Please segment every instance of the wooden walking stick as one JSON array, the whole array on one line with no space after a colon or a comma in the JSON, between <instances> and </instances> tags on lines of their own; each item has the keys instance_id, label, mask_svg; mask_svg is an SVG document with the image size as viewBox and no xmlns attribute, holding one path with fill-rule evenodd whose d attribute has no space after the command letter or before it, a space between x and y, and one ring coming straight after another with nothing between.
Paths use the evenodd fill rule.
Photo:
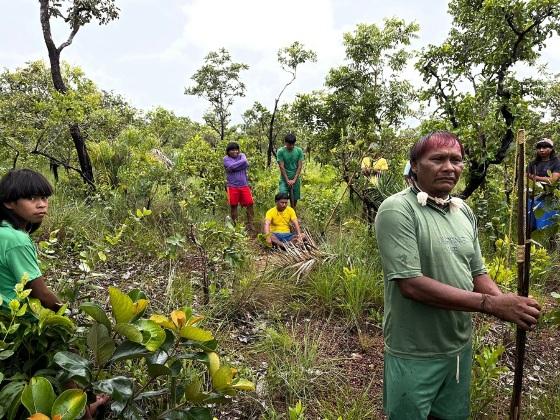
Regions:
<instances>
[{"instance_id":1,"label":"wooden walking stick","mask_svg":"<svg viewBox=\"0 0 560 420\"><path fill-rule=\"evenodd\" d=\"M518 149L517 160L517 184L518 206L518 216L517 231L518 241L516 257L517 263L518 295L527 297L529 290L530 250L531 243L527 220L527 185L525 171L525 131L521 129L517 135L517 145ZM526 341L526 331L518 326L516 334L516 349L514 381L514 385L510 408L510 420L519 420L521 415L521 398L523 375Z\"/></svg>"}]
</instances>

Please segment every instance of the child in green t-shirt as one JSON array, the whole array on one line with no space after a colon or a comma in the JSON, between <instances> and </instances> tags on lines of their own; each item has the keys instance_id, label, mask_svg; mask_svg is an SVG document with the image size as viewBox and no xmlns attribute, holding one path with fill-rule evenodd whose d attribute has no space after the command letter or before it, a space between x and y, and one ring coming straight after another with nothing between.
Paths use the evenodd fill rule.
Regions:
<instances>
[{"instance_id":1,"label":"child in green t-shirt","mask_svg":"<svg viewBox=\"0 0 560 420\"><path fill-rule=\"evenodd\" d=\"M47 286L38 265L36 249L29 235L37 229L48 212L48 198L52 193L52 185L39 173L28 169L10 170L0 181L0 295L5 306L15 297L14 287L24 275L28 276L27 288L31 289L30 296L39 299L44 307L57 311L62 304L60 300Z\"/></svg>"}]
</instances>

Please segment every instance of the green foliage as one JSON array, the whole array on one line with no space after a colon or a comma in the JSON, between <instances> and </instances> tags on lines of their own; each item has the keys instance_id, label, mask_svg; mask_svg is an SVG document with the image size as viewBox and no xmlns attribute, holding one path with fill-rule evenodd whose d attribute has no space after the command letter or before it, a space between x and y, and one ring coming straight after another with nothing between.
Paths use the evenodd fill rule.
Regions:
<instances>
[{"instance_id":1,"label":"green foliage","mask_svg":"<svg viewBox=\"0 0 560 420\"><path fill-rule=\"evenodd\" d=\"M56 354L55 361L63 371L62 377L65 381L70 379L87 389L92 389L110 395L112 400L111 409L116 415L129 416L140 412L143 401L156 397L166 396L167 405L159 415L185 415L196 407L204 408L205 404L223 402L228 395L235 395L238 391L253 390L254 386L250 381L236 376L237 370L221 364L219 356L215 352L217 344L212 333L197 326L203 317L194 315L190 308L175 310L168 316L157 314L147 315L148 301L142 292L134 290L126 294L113 287L109 287L109 300L113 320L106 315L101 307L91 302L82 305L81 309L94 320L87 334L87 343L93 358L93 362L71 352L60 352ZM144 369L145 382L140 383L135 376L121 374L128 371L118 368L130 360L137 360ZM200 368L206 366L209 373L210 382L205 383ZM204 418L209 418L209 411Z\"/></svg>"},{"instance_id":2,"label":"green foliage","mask_svg":"<svg viewBox=\"0 0 560 420\"><path fill-rule=\"evenodd\" d=\"M268 367L265 378L269 393L273 399L281 398L288 404L296 403L298 400L305 401L312 395L326 389L327 385L338 380L337 374L334 370L331 362L319 354L320 342L320 337L310 335L309 329L301 337L296 337L296 332L288 330L283 326L277 329L268 328L265 333L261 342L257 344L258 350L267 356Z\"/></svg>"},{"instance_id":3,"label":"green foliage","mask_svg":"<svg viewBox=\"0 0 560 420\"><path fill-rule=\"evenodd\" d=\"M28 380L39 372L48 375L55 375L53 368L53 356L57 351L67 349L70 341L76 330L75 324L65 315L66 305L56 312L42 307L38 300L29 298L30 290L24 288L29 278L23 277L15 287L16 297L8 303L9 313L3 306L0 310L0 358L2 362L0 388L0 417L11 419L16 418L20 405L20 397Z\"/></svg>"},{"instance_id":4,"label":"green foliage","mask_svg":"<svg viewBox=\"0 0 560 420\"><path fill-rule=\"evenodd\" d=\"M466 145L468 169L468 182L463 193L467 197L483 183L489 166L503 162L514 139L515 130L522 127L535 118L526 103L527 94L534 92L535 81L528 78L523 79L516 71L516 65L522 63L533 65L539 56L547 40L560 26L560 10L557 2L542 1L502 0L475 2L464 0L452 0L449 5L449 11L453 18L453 23L447 39L439 46L432 45L424 49L416 66L428 86L421 98L428 101L435 101L438 107L436 115L447 122L448 127L457 132Z\"/></svg>"},{"instance_id":5,"label":"green foliage","mask_svg":"<svg viewBox=\"0 0 560 420\"><path fill-rule=\"evenodd\" d=\"M192 77L195 85L185 89L185 94L190 95L194 95L206 98L210 103L213 112L205 114L204 118L206 123L220 135L220 140L224 139L226 130L230 115L229 109L233 103L235 97L243 97L245 94L245 85L240 79L240 72L249 68L246 64L232 62L230 53L222 47L219 51L210 52L204 59L205 63Z\"/></svg>"}]
</instances>

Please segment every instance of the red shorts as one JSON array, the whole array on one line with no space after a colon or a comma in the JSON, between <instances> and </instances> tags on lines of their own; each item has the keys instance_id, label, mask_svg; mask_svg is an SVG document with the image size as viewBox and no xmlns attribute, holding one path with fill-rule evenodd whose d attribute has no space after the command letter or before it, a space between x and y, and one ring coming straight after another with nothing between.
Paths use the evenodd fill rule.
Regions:
<instances>
[{"instance_id":1,"label":"red shorts","mask_svg":"<svg viewBox=\"0 0 560 420\"><path fill-rule=\"evenodd\" d=\"M253 199L250 187L248 186L241 187L227 187L228 197L228 201L231 206L235 206L240 205L245 207L248 206L253 205Z\"/></svg>"}]
</instances>

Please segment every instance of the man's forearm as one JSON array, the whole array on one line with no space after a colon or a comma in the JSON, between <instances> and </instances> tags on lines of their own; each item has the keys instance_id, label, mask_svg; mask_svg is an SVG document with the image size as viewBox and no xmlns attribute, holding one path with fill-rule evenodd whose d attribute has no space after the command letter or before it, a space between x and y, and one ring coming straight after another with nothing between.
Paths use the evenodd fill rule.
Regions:
<instances>
[{"instance_id":1,"label":"man's forearm","mask_svg":"<svg viewBox=\"0 0 560 420\"><path fill-rule=\"evenodd\" d=\"M478 292L473 292L457 288L440 282L429 277L421 276L417 277L397 280L399 288L404 297L429 305L444 309L474 312L481 311L482 307L483 295Z\"/></svg>"},{"instance_id":2,"label":"man's forearm","mask_svg":"<svg viewBox=\"0 0 560 420\"><path fill-rule=\"evenodd\" d=\"M477 276L473 278L474 287L474 291L480 293L487 294L493 296L501 295L502 293L498 286L496 284L490 277L489 275L485 273Z\"/></svg>"}]
</instances>

